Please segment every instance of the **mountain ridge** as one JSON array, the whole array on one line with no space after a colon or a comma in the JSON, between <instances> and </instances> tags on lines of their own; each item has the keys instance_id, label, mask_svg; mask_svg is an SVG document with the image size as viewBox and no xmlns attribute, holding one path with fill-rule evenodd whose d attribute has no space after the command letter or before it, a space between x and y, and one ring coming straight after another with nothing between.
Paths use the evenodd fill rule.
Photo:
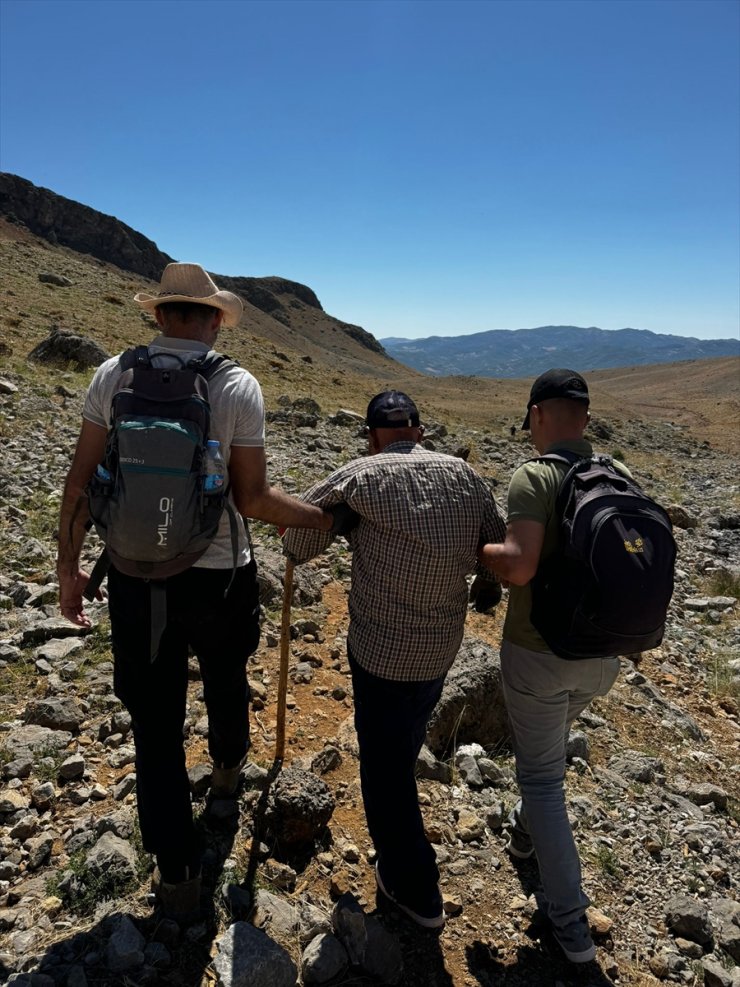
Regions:
<instances>
[{"instance_id":1,"label":"mountain ridge","mask_svg":"<svg viewBox=\"0 0 740 987\"><path fill-rule=\"evenodd\" d=\"M484 331L463 336L433 336L416 339L383 336L379 341L389 355L413 369L436 376L473 374L491 378L518 378L538 373L555 363L562 366L576 365L583 370L609 369L622 366L680 362L688 360L740 355L740 339L703 339L666 334L628 327L617 330L603 330L598 327L556 326L551 325L513 330L501 329Z\"/></svg>"}]
</instances>

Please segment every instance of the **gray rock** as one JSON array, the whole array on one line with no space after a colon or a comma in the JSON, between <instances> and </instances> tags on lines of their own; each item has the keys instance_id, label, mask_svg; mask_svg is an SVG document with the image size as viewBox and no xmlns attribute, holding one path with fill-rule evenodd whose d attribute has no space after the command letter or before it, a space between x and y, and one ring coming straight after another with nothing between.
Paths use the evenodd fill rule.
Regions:
<instances>
[{"instance_id":1,"label":"gray rock","mask_svg":"<svg viewBox=\"0 0 740 987\"><path fill-rule=\"evenodd\" d=\"M50 284L60 287L67 287L72 285L72 281L65 276L56 274L51 272L41 272L38 276L38 282Z\"/></svg>"},{"instance_id":2,"label":"gray rock","mask_svg":"<svg viewBox=\"0 0 740 987\"><path fill-rule=\"evenodd\" d=\"M168 948L162 942L149 942L144 949L144 962L155 968L162 969L169 967L172 962L172 956Z\"/></svg>"},{"instance_id":3,"label":"gray rock","mask_svg":"<svg viewBox=\"0 0 740 987\"><path fill-rule=\"evenodd\" d=\"M11 755L20 756L25 756L29 751L33 754L50 751L57 751L66 747L73 739L72 734L67 731L55 730L48 727L33 725L25 725L12 728L4 737L3 744Z\"/></svg>"},{"instance_id":4,"label":"gray rock","mask_svg":"<svg viewBox=\"0 0 740 987\"><path fill-rule=\"evenodd\" d=\"M314 774L321 775L325 774L337 768L341 763L342 760L340 750L335 746L328 744L310 759L310 769Z\"/></svg>"},{"instance_id":5,"label":"gray rock","mask_svg":"<svg viewBox=\"0 0 740 987\"><path fill-rule=\"evenodd\" d=\"M106 959L109 969L115 972L130 970L143 965L145 941L143 936L127 915L117 916L106 950Z\"/></svg>"},{"instance_id":6,"label":"gray rock","mask_svg":"<svg viewBox=\"0 0 740 987\"><path fill-rule=\"evenodd\" d=\"M740 902L733 899L725 898L709 902L710 919L718 947L730 955L736 963L740 964Z\"/></svg>"},{"instance_id":7,"label":"gray rock","mask_svg":"<svg viewBox=\"0 0 740 987\"><path fill-rule=\"evenodd\" d=\"M31 701L26 707L24 716L27 723L44 727L53 730L59 730L77 732L83 720L83 716L74 700L63 698L45 698L47 699Z\"/></svg>"},{"instance_id":8,"label":"gray rock","mask_svg":"<svg viewBox=\"0 0 740 987\"><path fill-rule=\"evenodd\" d=\"M698 518L688 512L683 506L673 504L666 508L673 526L684 530L698 527Z\"/></svg>"},{"instance_id":9,"label":"gray rock","mask_svg":"<svg viewBox=\"0 0 740 987\"><path fill-rule=\"evenodd\" d=\"M27 840L25 847L28 852L28 868L32 871L36 871L41 867L50 859L54 838L51 834L44 834L38 837L34 837Z\"/></svg>"},{"instance_id":10,"label":"gray rock","mask_svg":"<svg viewBox=\"0 0 740 987\"><path fill-rule=\"evenodd\" d=\"M300 919L297 907L286 900L265 890L260 890L256 892L254 903L254 912L252 916L252 922L256 927L266 930L271 934L279 938L288 937L293 938L300 927Z\"/></svg>"},{"instance_id":11,"label":"gray rock","mask_svg":"<svg viewBox=\"0 0 740 987\"><path fill-rule=\"evenodd\" d=\"M501 685L499 654L483 642L467 638L463 643L456 659L448 674L440 700L432 714L427 730L426 745L440 758L454 745L476 742L487 748L496 748L508 735L508 721Z\"/></svg>"},{"instance_id":12,"label":"gray rock","mask_svg":"<svg viewBox=\"0 0 740 987\"><path fill-rule=\"evenodd\" d=\"M16 789L7 789L4 791L0 792L0 815L9 815L19 811L28 809L31 804L31 800L21 792Z\"/></svg>"},{"instance_id":13,"label":"gray rock","mask_svg":"<svg viewBox=\"0 0 740 987\"><path fill-rule=\"evenodd\" d=\"M654 781L656 774L665 772L663 762L659 759L638 754L635 752L627 751L622 754L611 758L608 763L609 769L624 778L642 783L646 783Z\"/></svg>"},{"instance_id":14,"label":"gray rock","mask_svg":"<svg viewBox=\"0 0 740 987\"><path fill-rule=\"evenodd\" d=\"M479 789L484 786L483 779L476 760L473 756L465 754L461 755L459 753L455 755L455 763L461 779L471 788Z\"/></svg>"},{"instance_id":15,"label":"gray rock","mask_svg":"<svg viewBox=\"0 0 740 987\"><path fill-rule=\"evenodd\" d=\"M704 974L703 983L705 987L739 987L740 983L740 971L736 969L734 970L729 970L725 968L718 962L711 958L704 958L702 961L702 967Z\"/></svg>"},{"instance_id":16,"label":"gray rock","mask_svg":"<svg viewBox=\"0 0 740 987\"><path fill-rule=\"evenodd\" d=\"M310 844L325 830L334 810L334 799L327 785L315 775L297 768L288 768L279 775L270 792L266 809L265 820L270 830L283 846L292 847Z\"/></svg>"},{"instance_id":17,"label":"gray rock","mask_svg":"<svg viewBox=\"0 0 740 987\"><path fill-rule=\"evenodd\" d=\"M31 773L33 768L33 759L30 752L23 752L16 755L12 760L7 762L3 767L3 776L8 779L18 778L20 779L28 777Z\"/></svg>"},{"instance_id":18,"label":"gray rock","mask_svg":"<svg viewBox=\"0 0 740 987\"><path fill-rule=\"evenodd\" d=\"M303 982L307 984L323 984L338 976L346 970L349 964L347 952L338 939L332 934L322 933L309 943L303 954L301 967Z\"/></svg>"},{"instance_id":19,"label":"gray rock","mask_svg":"<svg viewBox=\"0 0 740 987\"><path fill-rule=\"evenodd\" d=\"M260 930L245 922L237 922L230 927L218 942L218 951L213 964L222 987L294 987L297 979L297 969L286 950L281 947Z\"/></svg>"},{"instance_id":20,"label":"gray rock","mask_svg":"<svg viewBox=\"0 0 740 987\"><path fill-rule=\"evenodd\" d=\"M86 856L86 865L94 873L99 875L112 873L126 879L135 879L137 874L137 860L135 851L129 843L110 832L106 832L97 841Z\"/></svg>"},{"instance_id":21,"label":"gray rock","mask_svg":"<svg viewBox=\"0 0 740 987\"><path fill-rule=\"evenodd\" d=\"M97 821L95 828L96 836L99 837L108 832L112 833L125 841L129 840L133 834L134 830L134 814L132 810L124 808L117 811L101 817Z\"/></svg>"},{"instance_id":22,"label":"gray rock","mask_svg":"<svg viewBox=\"0 0 740 987\"><path fill-rule=\"evenodd\" d=\"M488 784L496 786L505 784L511 777L511 772L507 771L494 761L488 758L481 757L477 761L479 770L484 781Z\"/></svg>"},{"instance_id":23,"label":"gray rock","mask_svg":"<svg viewBox=\"0 0 740 987\"><path fill-rule=\"evenodd\" d=\"M34 652L34 657L38 659L44 659L54 666L56 666L70 655L84 649L84 641L79 638L73 637L66 638L53 638L36 648Z\"/></svg>"},{"instance_id":24,"label":"gray rock","mask_svg":"<svg viewBox=\"0 0 740 987\"><path fill-rule=\"evenodd\" d=\"M450 765L437 759L427 746L423 744L416 763L416 774L418 778L423 778L448 784L452 778L452 772Z\"/></svg>"},{"instance_id":25,"label":"gray rock","mask_svg":"<svg viewBox=\"0 0 740 987\"><path fill-rule=\"evenodd\" d=\"M393 985L401 983L403 972L403 961L399 942L374 918L366 915L352 893L345 893L336 902L332 915L332 924L335 934L345 948L351 964L359 967L370 976L375 977L383 983Z\"/></svg>"},{"instance_id":26,"label":"gray rock","mask_svg":"<svg viewBox=\"0 0 740 987\"><path fill-rule=\"evenodd\" d=\"M688 784L684 787L674 786L675 790L687 798L696 805L712 805L719 810L725 810L728 802L728 795L726 791L718 786L708 782Z\"/></svg>"},{"instance_id":27,"label":"gray rock","mask_svg":"<svg viewBox=\"0 0 740 987\"><path fill-rule=\"evenodd\" d=\"M136 777L135 773L130 773L115 785L113 793L115 801L121 801L128 795L135 790L136 784Z\"/></svg>"},{"instance_id":28,"label":"gray rock","mask_svg":"<svg viewBox=\"0 0 740 987\"><path fill-rule=\"evenodd\" d=\"M584 762L588 763L590 759L590 747L587 735L580 731L571 731L567 743L566 755L568 760L571 761L575 758L579 758Z\"/></svg>"},{"instance_id":29,"label":"gray rock","mask_svg":"<svg viewBox=\"0 0 740 987\"><path fill-rule=\"evenodd\" d=\"M35 787L31 794L32 805L40 812L45 812L52 806L56 796L56 791L52 782L45 782Z\"/></svg>"},{"instance_id":30,"label":"gray rock","mask_svg":"<svg viewBox=\"0 0 740 987\"><path fill-rule=\"evenodd\" d=\"M85 768L85 761L83 756L77 753L65 759L61 764L59 768L59 776L66 780L72 780L77 778L81 778L84 774Z\"/></svg>"},{"instance_id":31,"label":"gray rock","mask_svg":"<svg viewBox=\"0 0 740 987\"><path fill-rule=\"evenodd\" d=\"M52 326L49 336L38 344L28 355L29 359L46 363L73 362L82 368L99 366L111 356L104 349L91 339L67 330Z\"/></svg>"},{"instance_id":32,"label":"gray rock","mask_svg":"<svg viewBox=\"0 0 740 987\"><path fill-rule=\"evenodd\" d=\"M188 769L188 777L191 791L196 798L204 796L209 789L212 773L212 769L209 765L199 764Z\"/></svg>"},{"instance_id":33,"label":"gray rock","mask_svg":"<svg viewBox=\"0 0 740 987\"><path fill-rule=\"evenodd\" d=\"M24 629L21 635L21 644L26 645L40 643L55 638L83 637L89 633L89 629L77 626L60 617L48 617Z\"/></svg>"},{"instance_id":34,"label":"gray rock","mask_svg":"<svg viewBox=\"0 0 740 987\"><path fill-rule=\"evenodd\" d=\"M676 895L667 902L666 909L666 923L675 936L679 936L702 945L706 945L712 941L712 929L710 924L707 906L703 903L686 895Z\"/></svg>"}]
</instances>

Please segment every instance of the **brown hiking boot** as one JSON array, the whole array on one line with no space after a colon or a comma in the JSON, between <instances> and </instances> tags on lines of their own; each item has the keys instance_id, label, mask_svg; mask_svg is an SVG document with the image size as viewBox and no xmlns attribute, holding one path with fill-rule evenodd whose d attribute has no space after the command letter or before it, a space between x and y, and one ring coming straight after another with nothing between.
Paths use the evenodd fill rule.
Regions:
<instances>
[{"instance_id":1,"label":"brown hiking boot","mask_svg":"<svg viewBox=\"0 0 740 987\"><path fill-rule=\"evenodd\" d=\"M244 756L235 766L228 768L222 766L214 765L212 771L210 789L210 794L212 798L221 799L233 798L236 794L240 779L241 770L247 759L246 753Z\"/></svg>"},{"instance_id":2,"label":"brown hiking boot","mask_svg":"<svg viewBox=\"0 0 740 987\"><path fill-rule=\"evenodd\" d=\"M200 900L201 888L201 874L177 883L168 883L163 880L159 868L155 867L152 877L152 890L155 896L163 916L176 922L180 925L192 924L201 918Z\"/></svg>"}]
</instances>

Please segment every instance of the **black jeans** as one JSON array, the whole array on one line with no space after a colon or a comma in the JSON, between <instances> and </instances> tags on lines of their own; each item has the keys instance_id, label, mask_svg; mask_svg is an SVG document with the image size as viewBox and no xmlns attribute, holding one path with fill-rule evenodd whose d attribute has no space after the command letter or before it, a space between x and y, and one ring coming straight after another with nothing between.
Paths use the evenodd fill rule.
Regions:
<instances>
[{"instance_id":1,"label":"black jeans","mask_svg":"<svg viewBox=\"0 0 740 987\"><path fill-rule=\"evenodd\" d=\"M229 767L238 763L249 748L247 660L259 642L259 596L254 562L237 570L227 597L223 597L233 570L194 568L166 580L167 620L155 661L150 661L150 621L151 593L148 581L124 575L111 566L108 576L109 605L114 666L114 691L131 715L136 754L138 812L144 849L156 855L165 881L183 880L179 873L198 864L199 852L194 827L182 732L186 711L189 647L199 660L209 726L208 745L213 762Z\"/></svg>"},{"instance_id":2,"label":"black jeans","mask_svg":"<svg viewBox=\"0 0 740 987\"><path fill-rule=\"evenodd\" d=\"M430 900L436 895L439 876L434 852L425 836L415 777L416 760L425 738L428 720L441 695L445 676L427 681L398 681L381 678L365 671L350 654L349 659L353 680L356 731L359 741L361 786L368 829L375 847L384 885L389 892L405 903Z\"/></svg>"}]
</instances>

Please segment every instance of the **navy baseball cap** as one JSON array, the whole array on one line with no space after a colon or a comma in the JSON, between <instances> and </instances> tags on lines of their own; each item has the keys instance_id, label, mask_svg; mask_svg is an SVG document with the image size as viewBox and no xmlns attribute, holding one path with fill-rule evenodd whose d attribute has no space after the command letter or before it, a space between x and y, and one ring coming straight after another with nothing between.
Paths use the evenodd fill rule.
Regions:
<instances>
[{"instance_id":1,"label":"navy baseball cap","mask_svg":"<svg viewBox=\"0 0 740 987\"><path fill-rule=\"evenodd\" d=\"M573 370L561 368L547 370L537 378L531 387L530 396L527 406L527 413L522 426L522 430L528 430L530 426L530 410L532 406L546 400L554 398L563 398L589 403L588 387L583 377Z\"/></svg>"},{"instance_id":2,"label":"navy baseball cap","mask_svg":"<svg viewBox=\"0 0 740 987\"><path fill-rule=\"evenodd\" d=\"M419 415L416 405L409 396L402 392L393 390L388 390L377 395L369 402L366 418L366 424L369 429L378 428L395 428L418 427L420 423Z\"/></svg>"}]
</instances>

